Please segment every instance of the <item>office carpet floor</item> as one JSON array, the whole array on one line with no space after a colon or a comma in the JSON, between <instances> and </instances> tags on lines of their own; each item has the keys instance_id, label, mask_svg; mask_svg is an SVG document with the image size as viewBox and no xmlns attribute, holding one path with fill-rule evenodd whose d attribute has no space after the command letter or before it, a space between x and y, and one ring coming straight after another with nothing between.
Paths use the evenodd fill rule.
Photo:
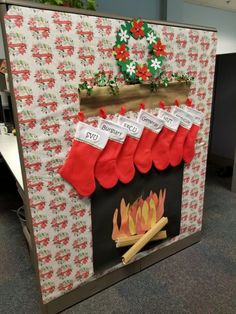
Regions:
<instances>
[{"instance_id":1,"label":"office carpet floor","mask_svg":"<svg viewBox=\"0 0 236 314\"><path fill-rule=\"evenodd\" d=\"M231 314L236 313L236 195L230 192L230 178L221 178L216 175L215 169L210 167L207 176L207 180L205 200L205 209L203 221L203 232L201 242L190 247L103 291L63 312L65 314L100 314L115 314L158 313L165 314L169 313L180 314L186 313L197 314ZM35 314L40 313L39 298L36 281L26 245L18 218L13 210L20 206L20 200L15 190L14 181L10 180L8 169L1 163L0 168L1 177L0 200L0 314Z\"/></svg>"}]
</instances>

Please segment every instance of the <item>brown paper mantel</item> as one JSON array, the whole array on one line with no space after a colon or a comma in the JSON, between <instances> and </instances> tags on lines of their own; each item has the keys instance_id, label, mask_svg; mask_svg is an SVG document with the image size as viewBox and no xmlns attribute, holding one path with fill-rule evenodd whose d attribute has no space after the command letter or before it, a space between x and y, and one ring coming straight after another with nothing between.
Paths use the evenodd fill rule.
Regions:
<instances>
[{"instance_id":1,"label":"brown paper mantel","mask_svg":"<svg viewBox=\"0 0 236 314\"><path fill-rule=\"evenodd\" d=\"M175 99L179 99L179 103L185 103L190 91L190 85L183 82L172 82L166 87L160 87L157 92L151 92L149 84L144 84L126 85L119 87L119 95L110 95L110 87L94 87L92 95L88 96L86 90L80 91L80 110L85 113L86 117L97 116L101 106L105 109L108 114L114 114L119 112L121 106L125 105L127 111L134 111L138 110L141 102L145 103L146 108L155 108L159 106L160 99L162 100L169 106L174 104Z\"/></svg>"}]
</instances>

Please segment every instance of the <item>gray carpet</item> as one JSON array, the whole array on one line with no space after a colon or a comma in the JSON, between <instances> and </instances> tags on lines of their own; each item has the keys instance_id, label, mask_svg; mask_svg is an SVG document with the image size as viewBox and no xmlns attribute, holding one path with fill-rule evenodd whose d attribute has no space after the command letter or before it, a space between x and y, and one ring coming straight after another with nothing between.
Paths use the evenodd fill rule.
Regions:
<instances>
[{"instance_id":1,"label":"gray carpet","mask_svg":"<svg viewBox=\"0 0 236 314\"><path fill-rule=\"evenodd\" d=\"M170 313L213 314L231 314L236 313L236 251L235 247L236 239L236 194L229 192L231 178L218 178L214 170L208 171L205 201L205 211L203 223L203 233L201 242L188 248L129 278L78 304L63 312L65 314L77 313L81 314L106 313L112 314L160 313L165 314ZM15 214L11 209L15 209L21 203L15 192L12 182L8 186L4 183L0 193L0 310L0 314L35 314L40 313L39 298L33 271L20 225Z\"/></svg>"}]
</instances>

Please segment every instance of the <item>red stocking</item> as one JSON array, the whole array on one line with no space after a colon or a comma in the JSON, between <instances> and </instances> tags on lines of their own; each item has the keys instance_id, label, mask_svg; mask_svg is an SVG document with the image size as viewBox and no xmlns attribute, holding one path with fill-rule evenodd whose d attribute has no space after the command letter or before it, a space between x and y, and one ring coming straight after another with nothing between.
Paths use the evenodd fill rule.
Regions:
<instances>
[{"instance_id":1,"label":"red stocking","mask_svg":"<svg viewBox=\"0 0 236 314\"><path fill-rule=\"evenodd\" d=\"M164 120L164 126L153 146L152 151L152 156L155 167L159 170L163 170L167 168L170 162L170 158L169 154L170 146L173 140L177 130L179 126L179 119L174 115L161 109L159 111L158 117L159 117Z\"/></svg>"},{"instance_id":2,"label":"red stocking","mask_svg":"<svg viewBox=\"0 0 236 314\"><path fill-rule=\"evenodd\" d=\"M152 164L152 157L151 150L154 143L157 138L157 137L163 126L164 122L164 121L141 109L138 116L137 121L143 125L144 126L144 130L141 137L134 155L134 161L135 165L137 168L141 173L146 173L151 170Z\"/></svg>"},{"instance_id":3,"label":"red stocking","mask_svg":"<svg viewBox=\"0 0 236 314\"><path fill-rule=\"evenodd\" d=\"M188 113L192 115L193 119L193 123L191 128L188 134L184 144L183 154L183 158L186 163L190 163L192 160L194 156L195 152L195 143L199 129L200 129L200 125L203 118L203 113L195 109L187 107L185 107L184 110Z\"/></svg>"},{"instance_id":4,"label":"red stocking","mask_svg":"<svg viewBox=\"0 0 236 314\"><path fill-rule=\"evenodd\" d=\"M123 183L129 183L133 178L135 174L134 159L134 154L136 150L138 143L143 131L143 126L139 123L123 116L119 116L118 122L124 127L126 128L128 134L122 148L120 153L118 156L116 165L116 169L119 180Z\"/></svg>"},{"instance_id":5,"label":"red stocking","mask_svg":"<svg viewBox=\"0 0 236 314\"><path fill-rule=\"evenodd\" d=\"M193 122L192 116L187 113L187 112L180 108L175 106L172 110L172 113L177 116L180 120L180 124L176 134L172 143L171 142L169 157L170 155L170 163L173 167L178 166L181 162L183 158L183 154L184 146L185 141Z\"/></svg>"},{"instance_id":6,"label":"red stocking","mask_svg":"<svg viewBox=\"0 0 236 314\"><path fill-rule=\"evenodd\" d=\"M95 177L103 188L111 188L116 185L118 181L118 177L116 171L116 160L121 149L127 133L125 129L118 124L108 120L101 119L98 128L109 133L109 139L107 144L105 148L98 159L95 166Z\"/></svg>"},{"instance_id":7,"label":"red stocking","mask_svg":"<svg viewBox=\"0 0 236 314\"><path fill-rule=\"evenodd\" d=\"M95 183L94 172L94 167L97 160L108 140L107 132L102 131L99 129L85 123L79 122L73 142L72 147L66 160L64 164L59 171L60 175L74 187L81 196L90 196L94 191L96 187Z\"/></svg>"}]
</instances>

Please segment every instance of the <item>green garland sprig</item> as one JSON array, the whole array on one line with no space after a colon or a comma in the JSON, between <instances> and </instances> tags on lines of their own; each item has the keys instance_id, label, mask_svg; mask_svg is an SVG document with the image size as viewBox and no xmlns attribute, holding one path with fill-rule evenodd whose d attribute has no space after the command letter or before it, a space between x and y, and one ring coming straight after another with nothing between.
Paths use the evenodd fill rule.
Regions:
<instances>
[{"instance_id":1,"label":"green garland sprig","mask_svg":"<svg viewBox=\"0 0 236 314\"><path fill-rule=\"evenodd\" d=\"M119 84L117 75L113 78L109 75L108 78L104 72L99 72L94 75L94 78L92 84L88 84L88 82L86 81L82 82L84 83L79 84L79 91L82 90L87 90L87 94L88 96L92 95L94 86L98 86L101 87L106 86L110 87L110 94L113 95L118 95L119 93L119 86L123 85L124 84ZM159 77L153 79L149 81L150 91L154 93L158 92L159 87L168 87L171 82L177 82L175 81L186 83L187 85L191 85L194 80L194 77L187 74L181 73L175 72L177 73L172 73L171 76L167 76L164 72L161 72ZM129 85L133 85L135 83L128 78L124 81Z\"/></svg>"},{"instance_id":2,"label":"green garland sprig","mask_svg":"<svg viewBox=\"0 0 236 314\"><path fill-rule=\"evenodd\" d=\"M96 86L102 87L107 86L110 88L110 94L113 95L117 95L119 94L118 77L116 76L113 77L115 78L111 78L111 76L106 76L105 72L102 71L102 72L95 73L94 78L91 84L87 84L89 83L86 81L82 82L84 83L79 84L79 91L82 90L87 90L87 95L90 96L93 92L93 87Z\"/></svg>"},{"instance_id":3,"label":"green garland sprig","mask_svg":"<svg viewBox=\"0 0 236 314\"><path fill-rule=\"evenodd\" d=\"M164 72L162 72L159 77L150 81L150 88L151 92L157 92L159 87L163 86L164 87L168 87L171 82L177 82L175 81L186 83L187 85L191 85L193 83L194 79L194 77L187 74L181 73L175 72L177 73L172 73L171 76L166 76Z\"/></svg>"},{"instance_id":4,"label":"green garland sprig","mask_svg":"<svg viewBox=\"0 0 236 314\"><path fill-rule=\"evenodd\" d=\"M189 74L182 74L184 73L180 74L176 73L171 75L173 76L172 77L176 80L180 82L182 81L183 82L187 82L185 83L190 85L194 80L194 77L192 76L187 75Z\"/></svg>"}]
</instances>

